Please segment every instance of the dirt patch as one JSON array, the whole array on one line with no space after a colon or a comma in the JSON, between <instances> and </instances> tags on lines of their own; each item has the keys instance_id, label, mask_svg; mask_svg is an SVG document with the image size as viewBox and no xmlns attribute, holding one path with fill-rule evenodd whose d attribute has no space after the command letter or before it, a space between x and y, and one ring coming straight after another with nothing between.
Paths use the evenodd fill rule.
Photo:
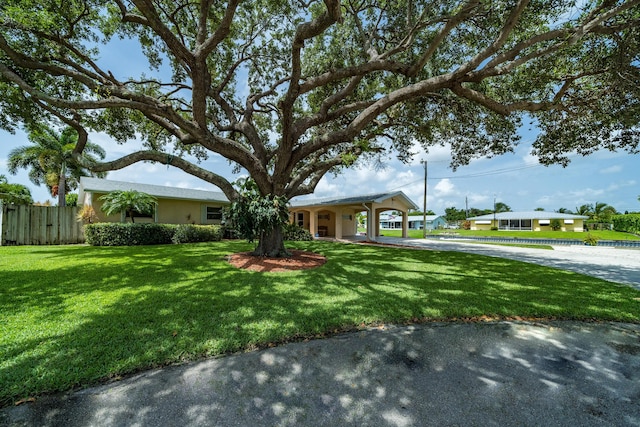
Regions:
<instances>
[{"instance_id":1,"label":"dirt patch","mask_svg":"<svg viewBox=\"0 0 640 427\"><path fill-rule=\"evenodd\" d=\"M266 272L282 272L311 269L318 267L326 263L326 257L316 253L298 250L291 250L291 257L275 258L271 258L255 256L248 252L237 253L229 256L229 263L237 268L253 271Z\"/></svg>"}]
</instances>

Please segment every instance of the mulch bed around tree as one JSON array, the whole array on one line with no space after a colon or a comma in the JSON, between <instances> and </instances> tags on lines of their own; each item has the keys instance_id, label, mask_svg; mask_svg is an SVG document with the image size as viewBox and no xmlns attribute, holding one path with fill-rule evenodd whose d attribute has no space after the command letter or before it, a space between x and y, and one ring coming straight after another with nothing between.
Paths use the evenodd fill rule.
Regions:
<instances>
[{"instance_id":1,"label":"mulch bed around tree","mask_svg":"<svg viewBox=\"0 0 640 427\"><path fill-rule=\"evenodd\" d=\"M290 250L291 256L280 258L270 258L251 255L251 252L236 253L229 256L229 263L236 268L262 272L283 272L310 269L318 267L326 263L326 257L316 253L298 250Z\"/></svg>"}]
</instances>

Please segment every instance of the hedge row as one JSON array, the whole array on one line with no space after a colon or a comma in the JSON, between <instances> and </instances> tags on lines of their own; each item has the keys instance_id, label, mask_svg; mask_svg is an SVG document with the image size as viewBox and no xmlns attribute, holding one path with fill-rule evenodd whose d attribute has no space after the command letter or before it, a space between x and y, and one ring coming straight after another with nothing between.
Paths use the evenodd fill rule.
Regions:
<instances>
[{"instance_id":1,"label":"hedge row","mask_svg":"<svg viewBox=\"0 0 640 427\"><path fill-rule=\"evenodd\" d=\"M194 225L190 224L184 225L147 223L98 223L85 225L85 237L88 244L95 246L124 246L188 243L212 241L219 241L222 237L222 230L220 226L214 225Z\"/></svg>"},{"instance_id":2,"label":"hedge row","mask_svg":"<svg viewBox=\"0 0 640 427\"><path fill-rule=\"evenodd\" d=\"M624 215L617 215L612 217L613 226L616 231L626 232L636 234L640 234L640 214L626 214Z\"/></svg>"},{"instance_id":3,"label":"hedge row","mask_svg":"<svg viewBox=\"0 0 640 427\"><path fill-rule=\"evenodd\" d=\"M201 242L220 241L225 233L232 237L236 236L232 230L216 225L197 225L187 224L183 225L148 223L96 223L85 225L85 237L88 244L95 246L125 246L191 243ZM283 230L285 240L294 241L310 241L314 238L308 231L294 224L287 224Z\"/></svg>"}]
</instances>

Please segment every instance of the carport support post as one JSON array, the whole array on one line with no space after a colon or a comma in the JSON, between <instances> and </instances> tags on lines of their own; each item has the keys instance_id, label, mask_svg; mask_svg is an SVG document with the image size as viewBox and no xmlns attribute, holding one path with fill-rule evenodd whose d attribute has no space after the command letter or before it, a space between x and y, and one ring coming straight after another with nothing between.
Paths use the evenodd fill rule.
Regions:
<instances>
[{"instance_id":1,"label":"carport support post","mask_svg":"<svg viewBox=\"0 0 640 427\"><path fill-rule=\"evenodd\" d=\"M408 236L408 211L406 212L402 212L402 219L403 217L402 224L402 238L407 238Z\"/></svg>"},{"instance_id":2,"label":"carport support post","mask_svg":"<svg viewBox=\"0 0 640 427\"><path fill-rule=\"evenodd\" d=\"M337 208L335 211L335 239L342 239L342 233L343 235L342 229L343 223L342 212L343 212L341 208Z\"/></svg>"},{"instance_id":3,"label":"carport support post","mask_svg":"<svg viewBox=\"0 0 640 427\"><path fill-rule=\"evenodd\" d=\"M309 211L309 230L312 236L315 237L318 232L317 229L317 212L315 211Z\"/></svg>"},{"instance_id":4,"label":"carport support post","mask_svg":"<svg viewBox=\"0 0 640 427\"><path fill-rule=\"evenodd\" d=\"M366 239L369 241L373 241L375 240L374 233L374 219L375 215L373 213L373 204L369 204L363 203L362 205L364 206L366 210L367 222L366 224L367 228L366 235Z\"/></svg>"}]
</instances>

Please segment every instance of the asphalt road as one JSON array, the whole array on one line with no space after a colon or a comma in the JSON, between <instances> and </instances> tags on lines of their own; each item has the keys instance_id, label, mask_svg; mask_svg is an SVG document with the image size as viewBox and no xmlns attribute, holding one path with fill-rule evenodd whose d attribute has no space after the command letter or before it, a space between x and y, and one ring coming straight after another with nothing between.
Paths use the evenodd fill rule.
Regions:
<instances>
[{"instance_id":1,"label":"asphalt road","mask_svg":"<svg viewBox=\"0 0 640 427\"><path fill-rule=\"evenodd\" d=\"M501 322L482 324L433 324L365 330L322 340L290 344L280 347L149 371L121 381L72 393L39 398L36 402L0 411L0 425L25 426L392 426L640 426L640 325L560 322L547 324Z\"/></svg>"}]
</instances>

